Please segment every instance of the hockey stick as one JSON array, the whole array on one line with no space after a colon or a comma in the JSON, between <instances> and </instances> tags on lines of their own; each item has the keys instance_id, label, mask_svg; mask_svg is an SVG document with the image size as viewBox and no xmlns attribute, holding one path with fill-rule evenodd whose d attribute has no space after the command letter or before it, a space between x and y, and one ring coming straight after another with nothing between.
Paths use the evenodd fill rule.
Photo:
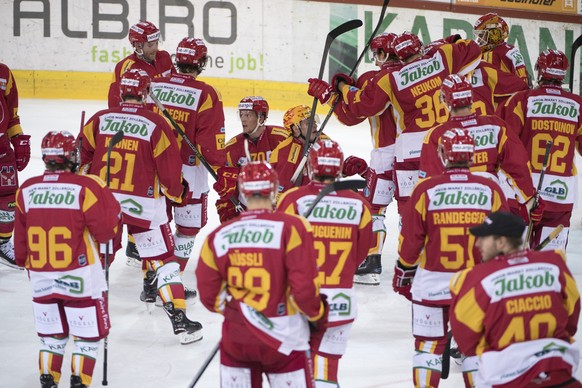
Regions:
<instances>
[{"instance_id":1,"label":"hockey stick","mask_svg":"<svg viewBox=\"0 0 582 388\"><path fill-rule=\"evenodd\" d=\"M576 53L582 44L582 35L580 35L573 43L571 47L570 59L569 78L569 86L570 92L574 93L573 89L574 79L574 71L575 65L574 67Z\"/></svg>"},{"instance_id":2,"label":"hockey stick","mask_svg":"<svg viewBox=\"0 0 582 388\"><path fill-rule=\"evenodd\" d=\"M539 197L539 193L542 187L546 169L548 164L551 148L553 144L551 140L547 142L543 161L539 179L535 195L533 199L533 204L530 212L538 206ZM529 223L527 229L526 238L523 245L527 246L529 244L533 230L533 223L530 216Z\"/></svg>"},{"instance_id":3,"label":"hockey stick","mask_svg":"<svg viewBox=\"0 0 582 388\"><path fill-rule=\"evenodd\" d=\"M163 115L169 120L173 127L183 140L193 152L214 179L216 182L218 179L218 175L206 160L204 157L176 122L167 110L159 100L151 91L149 95ZM229 199L234 205L236 209L240 214L244 209L238 200L233 195Z\"/></svg>"},{"instance_id":4,"label":"hockey stick","mask_svg":"<svg viewBox=\"0 0 582 388\"><path fill-rule=\"evenodd\" d=\"M553 240L561 233L564 228L565 227L561 224L560 224L538 245L534 248L535 251L539 251L543 249L546 245Z\"/></svg>"},{"instance_id":5,"label":"hockey stick","mask_svg":"<svg viewBox=\"0 0 582 388\"><path fill-rule=\"evenodd\" d=\"M347 189L354 190L361 189L366 186L366 182L363 180L345 180L343 181L337 181L329 184L323 187L323 188L309 206L303 216L304 218L308 218L322 198L328 194L334 191L349 190Z\"/></svg>"},{"instance_id":6,"label":"hockey stick","mask_svg":"<svg viewBox=\"0 0 582 388\"><path fill-rule=\"evenodd\" d=\"M110 161L112 149L116 145L122 140L124 136L124 132L120 130L111 138L108 145L107 154L106 179L106 184L108 188L110 185ZM103 373L102 386L108 386L107 373L107 369L108 365L107 361L108 357L108 337L104 337L104 352L103 369ZM109 275L109 242L107 242L105 249L105 277L107 286L107 290L105 294L106 301L108 301Z\"/></svg>"},{"instance_id":7,"label":"hockey stick","mask_svg":"<svg viewBox=\"0 0 582 388\"><path fill-rule=\"evenodd\" d=\"M310 124L308 131L308 137L306 137L306 142L303 149L302 158L295 171L292 177L292 181L297 187L299 184L299 177L301 172L306 164L309 152L313 145L319 138L331 116L333 113L336 106L341 98L338 94L325 118L316 132L316 136L313 142L310 141L311 130L312 126ZM384 0L384 1L378 22L367 43L350 72L348 76L352 77L374 38L378 32L384 18L386 10L390 0ZM331 86L335 88L335 85Z\"/></svg>"},{"instance_id":8,"label":"hockey stick","mask_svg":"<svg viewBox=\"0 0 582 388\"><path fill-rule=\"evenodd\" d=\"M329 51L332 43L339 35L360 27L363 23L358 19L354 19L346 22L335 28L328 33L325 43L318 76L318 79L322 79ZM308 122L308 127L303 150L304 155L310 147L310 142L309 140L313 131L313 126L315 118L315 114L318 100L314 96L311 109L311 115ZM297 186L299 181L299 172L302 170L297 170L292 178L292 182Z\"/></svg>"},{"instance_id":9,"label":"hockey stick","mask_svg":"<svg viewBox=\"0 0 582 388\"><path fill-rule=\"evenodd\" d=\"M189 385L189 388L194 388L197 383L207 368L210 363L218 352L219 350L220 340L214 347L211 351L210 355L208 356L192 380Z\"/></svg>"},{"instance_id":10,"label":"hockey stick","mask_svg":"<svg viewBox=\"0 0 582 388\"><path fill-rule=\"evenodd\" d=\"M448 378L450 370L450 359L451 349L452 333L450 330L447 335L447 342L444 349L442 357L442 361L441 378L444 380Z\"/></svg>"}]
</instances>

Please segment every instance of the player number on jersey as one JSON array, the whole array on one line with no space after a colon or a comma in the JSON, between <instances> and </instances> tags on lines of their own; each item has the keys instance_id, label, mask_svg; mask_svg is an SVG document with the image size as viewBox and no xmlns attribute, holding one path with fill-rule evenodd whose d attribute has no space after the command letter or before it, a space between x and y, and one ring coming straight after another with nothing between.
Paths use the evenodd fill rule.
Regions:
<instances>
[{"instance_id":1,"label":"player number on jersey","mask_svg":"<svg viewBox=\"0 0 582 388\"><path fill-rule=\"evenodd\" d=\"M329 276L325 276L325 272L321 271L319 273L319 279L321 284L329 285L331 286L340 284L341 276L346 262L352 249L353 243L350 241L329 241L327 248L324 241L315 241L314 245L317 252L317 266L322 269L325 262L333 258L333 260L336 264L331 272Z\"/></svg>"},{"instance_id":2,"label":"player number on jersey","mask_svg":"<svg viewBox=\"0 0 582 388\"><path fill-rule=\"evenodd\" d=\"M48 231L39 226L32 226L28 228L28 244L31 256L30 264L32 269L36 269L43 268L48 262L53 269L66 269L72 262L72 250L69 244L64 242L71 239L72 234L69 228L62 226L51 227Z\"/></svg>"},{"instance_id":3,"label":"player number on jersey","mask_svg":"<svg viewBox=\"0 0 582 388\"><path fill-rule=\"evenodd\" d=\"M110 169L110 183L109 187L114 190L118 190L128 192L133 192L134 188L133 179L136 155L133 153L127 153L122 154L116 151L111 152ZM105 164L100 171L100 178L106 181L107 163L107 156L105 153L102 160ZM120 186L120 179L117 175L124 172L123 181Z\"/></svg>"},{"instance_id":4,"label":"player number on jersey","mask_svg":"<svg viewBox=\"0 0 582 388\"><path fill-rule=\"evenodd\" d=\"M529 338L526 338L526 333L525 329L526 325L524 316L516 316L511 319L499 341L499 348L504 348L512 343L538 339L541 337L546 338L552 337L557 326L556 317L549 312L539 313L534 315L528 320L529 332ZM544 332L540 333L541 330L545 330Z\"/></svg>"},{"instance_id":5,"label":"player number on jersey","mask_svg":"<svg viewBox=\"0 0 582 388\"><path fill-rule=\"evenodd\" d=\"M445 123L448 119L449 113L444 103L440 101L440 90L431 95L424 95L415 100L415 107L421 110L422 117L416 119L415 122L420 128L429 129L433 127L438 123Z\"/></svg>"},{"instance_id":6,"label":"player number on jersey","mask_svg":"<svg viewBox=\"0 0 582 388\"><path fill-rule=\"evenodd\" d=\"M550 151L550 156L547 168L549 172L560 174L564 174L568 165L565 159L568 155L570 141L568 137L563 135L558 135L554 137L548 133L537 133L532 140L532 166L535 171L541 171L545 152L546 145L548 141L553 141L553 145Z\"/></svg>"},{"instance_id":7,"label":"player number on jersey","mask_svg":"<svg viewBox=\"0 0 582 388\"><path fill-rule=\"evenodd\" d=\"M475 262L473 253L473 249L475 242L475 236L469 233L468 228L464 227L442 227L440 230L440 249L441 253L440 260L442 266L447 269L452 270L457 270L463 268L470 268L474 266Z\"/></svg>"},{"instance_id":8,"label":"player number on jersey","mask_svg":"<svg viewBox=\"0 0 582 388\"><path fill-rule=\"evenodd\" d=\"M265 268L255 267L248 268L243 271L241 267L231 266L227 272L229 291L236 300L241 300L259 312L264 310L268 305L270 296L271 280L271 275Z\"/></svg>"}]
</instances>

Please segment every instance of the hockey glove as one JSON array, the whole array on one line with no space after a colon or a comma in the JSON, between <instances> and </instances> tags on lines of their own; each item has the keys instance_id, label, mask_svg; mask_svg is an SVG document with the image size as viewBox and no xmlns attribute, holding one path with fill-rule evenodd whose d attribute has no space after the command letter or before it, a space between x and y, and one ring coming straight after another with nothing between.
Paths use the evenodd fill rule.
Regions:
<instances>
[{"instance_id":1,"label":"hockey glove","mask_svg":"<svg viewBox=\"0 0 582 388\"><path fill-rule=\"evenodd\" d=\"M182 207L187 205L188 203L189 198L191 197L191 193L189 189L189 185L187 181L183 178L182 179L183 190L180 197L180 202L172 202L173 207Z\"/></svg>"},{"instance_id":2,"label":"hockey glove","mask_svg":"<svg viewBox=\"0 0 582 388\"><path fill-rule=\"evenodd\" d=\"M239 167L228 167L220 167L217 173L218 177L217 181L213 185L214 190L216 191L220 198L227 198L231 196L235 191L237 187L237 180L239 171Z\"/></svg>"},{"instance_id":3,"label":"hockey glove","mask_svg":"<svg viewBox=\"0 0 582 388\"><path fill-rule=\"evenodd\" d=\"M417 267L408 267L404 265L398 260L396 264L394 269L393 286L393 290L397 293L403 296L410 301L412 300L411 289L412 284L416 271Z\"/></svg>"},{"instance_id":4,"label":"hockey glove","mask_svg":"<svg viewBox=\"0 0 582 388\"><path fill-rule=\"evenodd\" d=\"M236 209L234 204L230 200L226 199L218 199L215 203L220 222L223 223L229 220L238 216L239 214Z\"/></svg>"},{"instance_id":5,"label":"hockey glove","mask_svg":"<svg viewBox=\"0 0 582 388\"><path fill-rule=\"evenodd\" d=\"M26 167L29 162L31 153L30 144L30 135L25 135L22 134L15 136L10 139L13 146L16 160L16 166L18 171L22 171Z\"/></svg>"},{"instance_id":6,"label":"hockey glove","mask_svg":"<svg viewBox=\"0 0 582 388\"><path fill-rule=\"evenodd\" d=\"M373 206L388 206L393 200L396 187L393 181L393 171L390 170L378 175L374 169L368 168L364 176L366 180L366 186L363 191L364 196L369 203ZM379 180L382 183L379 189L380 195L376 198L374 198Z\"/></svg>"},{"instance_id":7,"label":"hockey glove","mask_svg":"<svg viewBox=\"0 0 582 388\"><path fill-rule=\"evenodd\" d=\"M308 92L309 95L318 99L322 105L328 102L331 97L333 93L333 90L330 84L322 80L315 78L309 78L308 81L309 85Z\"/></svg>"},{"instance_id":8,"label":"hockey glove","mask_svg":"<svg viewBox=\"0 0 582 388\"><path fill-rule=\"evenodd\" d=\"M333 87L335 91L340 92L339 85L340 82L343 82L351 86L355 85L356 84L355 80L351 77L343 73L338 73L333 76L331 84Z\"/></svg>"},{"instance_id":9,"label":"hockey glove","mask_svg":"<svg viewBox=\"0 0 582 388\"><path fill-rule=\"evenodd\" d=\"M329 313L330 307L327 301L327 295L323 294L320 294L321 299L323 306L324 311L322 316L318 321L309 322L311 334L311 340L317 339L321 339L329 325Z\"/></svg>"},{"instance_id":10,"label":"hockey glove","mask_svg":"<svg viewBox=\"0 0 582 388\"><path fill-rule=\"evenodd\" d=\"M535 200L535 196L528 201L524 204L520 204L520 216L524 219L526 223L533 222L531 223L536 224L540 222L543 216L543 213L546 205L545 202L541 196L538 197L538 201L537 206L533 207Z\"/></svg>"},{"instance_id":11,"label":"hockey glove","mask_svg":"<svg viewBox=\"0 0 582 388\"><path fill-rule=\"evenodd\" d=\"M360 175L364 174L367 170L368 166L365 160L361 158L354 156L350 156L345 159L343 166L342 174L345 176L352 176L356 174L360 174Z\"/></svg>"}]
</instances>

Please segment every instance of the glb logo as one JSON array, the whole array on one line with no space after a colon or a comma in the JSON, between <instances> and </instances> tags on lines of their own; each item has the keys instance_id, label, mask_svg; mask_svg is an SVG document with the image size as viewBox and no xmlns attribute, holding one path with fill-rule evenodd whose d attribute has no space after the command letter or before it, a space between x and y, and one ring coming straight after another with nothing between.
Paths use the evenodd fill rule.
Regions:
<instances>
[{"instance_id":1,"label":"glb logo","mask_svg":"<svg viewBox=\"0 0 582 388\"><path fill-rule=\"evenodd\" d=\"M551 196L555 196L555 198L560 200L564 200L567 198L568 192L568 188L565 182L557 179L553 181L552 181L549 186L544 189L544 192L550 195Z\"/></svg>"},{"instance_id":2,"label":"glb logo","mask_svg":"<svg viewBox=\"0 0 582 388\"><path fill-rule=\"evenodd\" d=\"M343 293L339 293L333 297L329 305L330 313L334 313L339 316L349 316L351 313L351 298L347 295Z\"/></svg>"}]
</instances>

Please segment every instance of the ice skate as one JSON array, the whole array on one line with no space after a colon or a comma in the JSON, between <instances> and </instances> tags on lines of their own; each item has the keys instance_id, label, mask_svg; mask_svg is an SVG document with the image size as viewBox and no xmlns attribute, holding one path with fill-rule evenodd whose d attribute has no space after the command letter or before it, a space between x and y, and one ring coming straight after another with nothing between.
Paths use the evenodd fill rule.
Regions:
<instances>
[{"instance_id":1,"label":"ice skate","mask_svg":"<svg viewBox=\"0 0 582 388\"><path fill-rule=\"evenodd\" d=\"M146 277L143 281L143 290L140 295L140 301L147 303L155 303L157 295L157 276L155 271L146 271Z\"/></svg>"},{"instance_id":2,"label":"ice skate","mask_svg":"<svg viewBox=\"0 0 582 388\"><path fill-rule=\"evenodd\" d=\"M70 381L70 387L73 388L87 388L87 385L83 384L82 381L81 377L79 376L72 375Z\"/></svg>"},{"instance_id":3,"label":"ice skate","mask_svg":"<svg viewBox=\"0 0 582 388\"><path fill-rule=\"evenodd\" d=\"M48 374L41 374L40 376L41 388L58 388L58 386L54 381L54 379L52 375Z\"/></svg>"},{"instance_id":4,"label":"ice skate","mask_svg":"<svg viewBox=\"0 0 582 388\"><path fill-rule=\"evenodd\" d=\"M129 241L127 242L126 253L126 265L132 267L138 268L142 268L142 260L137 250L136 245L134 242Z\"/></svg>"},{"instance_id":5,"label":"ice skate","mask_svg":"<svg viewBox=\"0 0 582 388\"><path fill-rule=\"evenodd\" d=\"M202 339L202 325L196 321L191 321L187 318L184 310L174 308L174 304L172 302L168 302L163 305L164 310L170 318L173 326L174 334L179 336L181 344L187 344L199 341Z\"/></svg>"},{"instance_id":6,"label":"ice skate","mask_svg":"<svg viewBox=\"0 0 582 388\"><path fill-rule=\"evenodd\" d=\"M189 287L184 287L185 300L188 302L189 300L193 305L195 301L197 296L197 292L195 289L187 288ZM163 302L160 296L158 294L156 298L155 305L157 307L161 307L163 306Z\"/></svg>"},{"instance_id":7,"label":"ice skate","mask_svg":"<svg viewBox=\"0 0 582 388\"><path fill-rule=\"evenodd\" d=\"M9 240L0 243L0 264L2 264L15 269L23 270L24 268L17 266L15 261L14 252L14 248L13 243Z\"/></svg>"},{"instance_id":8,"label":"ice skate","mask_svg":"<svg viewBox=\"0 0 582 388\"><path fill-rule=\"evenodd\" d=\"M382 272L381 259L381 255L377 254L373 254L366 257L366 258L360 265L356 271L354 278L354 283L358 284L371 285L380 285L380 275Z\"/></svg>"}]
</instances>

